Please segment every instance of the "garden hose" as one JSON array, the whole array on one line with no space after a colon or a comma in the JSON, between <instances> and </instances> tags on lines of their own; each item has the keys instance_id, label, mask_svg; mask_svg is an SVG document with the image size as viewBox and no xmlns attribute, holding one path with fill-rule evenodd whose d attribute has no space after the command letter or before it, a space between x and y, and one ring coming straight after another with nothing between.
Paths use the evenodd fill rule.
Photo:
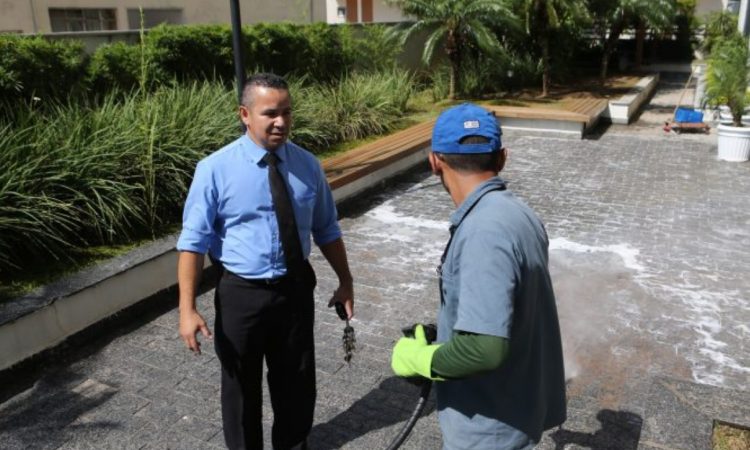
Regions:
<instances>
[{"instance_id":1,"label":"garden hose","mask_svg":"<svg viewBox=\"0 0 750 450\"><path fill-rule=\"evenodd\" d=\"M430 393L432 385L431 381L423 378L424 382L421 388L419 399L411 415L396 437L394 439L387 448L387 450L394 450L399 448L403 443L413 428L423 411Z\"/></svg>"},{"instance_id":2,"label":"garden hose","mask_svg":"<svg viewBox=\"0 0 750 450\"><path fill-rule=\"evenodd\" d=\"M399 432L387 448L387 450L396 450L401 446L412 430L417 421L421 415L426 405L432 386L432 381L423 377L413 377L406 380L421 387L419 398L413 412ZM428 344L434 342L437 337L437 327L433 324L423 325ZM416 325L402 329L404 336L413 338Z\"/></svg>"}]
</instances>

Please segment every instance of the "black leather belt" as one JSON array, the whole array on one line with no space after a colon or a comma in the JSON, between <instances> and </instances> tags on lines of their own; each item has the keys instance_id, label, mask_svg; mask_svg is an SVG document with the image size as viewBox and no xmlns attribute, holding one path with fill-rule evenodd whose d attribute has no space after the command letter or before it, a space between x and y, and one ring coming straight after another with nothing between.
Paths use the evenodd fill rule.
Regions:
<instances>
[{"instance_id":1,"label":"black leather belt","mask_svg":"<svg viewBox=\"0 0 750 450\"><path fill-rule=\"evenodd\" d=\"M248 283L253 285L262 286L277 286L283 284L291 279L285 275L280 277L274 278L270 278L250 279L242 277L233 273L229 271L225 270L224 272L224 276L234 278Z\"/></svg>"}]
</instances>

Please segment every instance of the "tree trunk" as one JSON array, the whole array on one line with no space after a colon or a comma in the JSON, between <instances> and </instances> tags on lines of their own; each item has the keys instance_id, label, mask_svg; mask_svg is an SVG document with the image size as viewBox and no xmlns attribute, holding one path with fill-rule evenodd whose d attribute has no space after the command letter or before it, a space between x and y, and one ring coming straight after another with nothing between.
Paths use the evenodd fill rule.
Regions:
<instances>
[{"instance_id":1,"label":"tree trunk","mask_svg":"<svg viewBox=\"0 0 750 450\"><path fill-rule=\"evenodd\" d=\"M640 70L642 65L643 59L644 47L644 43L646 35L646 29L645 25L642 21L637 24L636 31L636 44L635 53L634 70Z\"/></svg>"},{"instance_id":2,"label":"tree trunk","mask_svg":"<svg viewBox=\"0 0 750 450\"><path fill-rule=\"evenodd\" d=\"M452 59L451 62L451 70L449 80L449 87L448 100L456 100L456 89L457 79L459 75L459 69L456 64Z\"/></svg>"},{"instance_id":3,"label":"tree trunk","mask_svg":"<svg viewBox=\"0 0 750 450\"><path fill-rule=\"evenodd\" d=\"M606 49L605 50L603 54L600 69L600 85L604 85L605 81L606 81L608 69L609 55Z\"/></svg>"},{"instance_id":4,"label":"tree trunk","mask_svg":"<svg viewBox=\"0 0 750 450\"><path fill-rule=\"evenodd\" d=\"M542 92L541 97L544 98L548 96L551 74L549 52L549 37L547 32L544 32L541 38L543 71L542 78Z\"/></svg>"},{"instance_id":5,"label":"tree trunk","mask_svg":"<svg viewBox=\"0 0 750 450\"><path fill-rule=\"evenodd\" d=\"M449 85L449 100L455 100L459 88L460 64L460 52L459 52L457 39L454 30L449 30L446 42L446 53L451 65L451 69Z\"/></svg>"},{"instance_id":6,"label":"tree trunk","mask_svg":"<svg viewBox=\"0 0 750 450\"><path fill-rule=\"evenodd\" d=\"M603 86L607 77L609 60L616 49L616 47L625 24L625 20L623 17L620 21L614 23L610 29L609 35L605 43L600 74L600 81Z\"/></svg>"}]
</instances>

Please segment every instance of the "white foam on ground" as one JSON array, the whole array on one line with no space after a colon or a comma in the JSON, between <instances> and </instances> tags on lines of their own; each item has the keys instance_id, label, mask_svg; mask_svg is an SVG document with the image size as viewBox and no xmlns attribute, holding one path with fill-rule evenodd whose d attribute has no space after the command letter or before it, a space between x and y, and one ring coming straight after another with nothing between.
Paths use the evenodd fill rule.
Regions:
<instances>
[{"instance_id":1,"label":"white foam on ground","mask_svg":"<svg viewBox=\"0 0 750 450\"><path fill-rule=\"evenodd\" d=\"M683 352L683 356L693 365L693 377L697 382L719 386L725 385L725 372L737 372L750 375L750 367L745 366L725 352L730 351L737 351L719 337L724 330L722 318L731 309L737 308L741 310L748 308L747 302L741 298L740 293L736 291L715 292L704 289L695 283L685 282L673 285L650 285L643 283L644 287L657 298L676 298L683 306L683 311L687 317L669 317L669 319L676 320L684 323L692 329L697 335L695 343L698 350L697 354L689 352ZM741 388L747 388L746 384Z\"/></svg>"},{"instance_id":2,"label":"white foam on ground","mask_svg":"<svg viewBox=\"0 0 750 450\"><path fill-rule=\"evenodd\" d=\"M436 284L435 266L439 261L443 251L443 247L449 236L449 221L444 222L414 217L403 213L389 200L365 213L366 220L357 222L351 231L366 237L367 241L379 246L390 244L391 251L382 251L377 253L377 260L370 263L379 266L405 271L412 278L408 281L399 283L394 281L386 282L381 288L413 295L418 295Z\"/></svg>"},{"instance_id":3,"label":"white foam on ground","mask_svg":"<svg viewBox=\"0 0 750 450\"><path fill-rule=\"evenodd\" d=\"M634 281L644 289L653 299L667 299L668 302L681 305L674 316L663 316L662 319L678 323L693 330L696 335L693 350L679 342L675 347L692 366L693 377L696 382L720 386L725 385L726 374L731 373L750 374L750 367L744 365L726 351L737 351L719 337L724 330L721 318L735 309L742 311L750 307L750 303L737 291L727 290L720 292L706 289L702 284L700 278L691 282L689 273L679 273L678 282L668 285L663 283L642 264L638 260L639 250L625 244L601 246L591 246L571 241L564 238L555 238L550 241L549 250L563 250L581 253L598 252L609 252L619 255L626 267L635 271ZM750 332L750 327L742 324L730 326L728 333L735 330L744 335ZM648 331L658 340L663 341L658 335L664 335L665 330L658 326ZM744 383L740 388L747 388L750 384Z\"/></svg>"},{"instance_id":4,"label":"white foam on ground","mask_svg":"<svg viewBox=\"0 0 750 450\"><path fill-rule=\"evenodd\" d=\"M438 221L427 219L417 218L400 214L396 212L395 207L388 201L371 210L366 213L367 217L377 220L388 225L396 225L408 227L436 229L434 230L448 231L450 225L448 221Z\"/></svg>"},{"instance_id":5,"label":"white foam on ground","mask_svg":"<svg viewBox=\"0 0 750 450\"><path fill-rule=\"evenodd\" d=\"M610 252L616 254L622 258L624 264L627 268L641 272L645 271L645 267L638 263L637 258L639 254L639 250L632 247L626 244L621 244L602 246L591 246L574 242L564 238L555 238L549 241L549 250L565 250L582 253L595 252Z\"/></svg>"}]
</instances>

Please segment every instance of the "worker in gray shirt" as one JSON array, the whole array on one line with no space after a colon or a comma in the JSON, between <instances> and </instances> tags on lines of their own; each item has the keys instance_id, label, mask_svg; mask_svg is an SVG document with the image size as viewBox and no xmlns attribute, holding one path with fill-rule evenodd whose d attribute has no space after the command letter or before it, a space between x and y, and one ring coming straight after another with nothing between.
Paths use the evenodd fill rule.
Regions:
<instances>
[{"instance_id":1,"label":"worker in gray shirt","mask_svg":"<svg viewBox=\"0 0 750 450\"><path fill-rule=\"evenodd\" d=\"M421 376L436 381L437 402L445 449L497 450L534 448L544 430L563 423L567 419L562 348L555 299L548 268L548 239L542 223L530 208L511 193L497 176L505 164L508 152L501 145L501 132L495 116L478 106L467 103L444 111L435 124L429 161L433 173L438 175L457 208L450 218L450 237L439 268L441 296L437 344L428 344L421 326L417 327L414 337L402 337L393 349L392 367L397 376Z\"/></svg>"}]
</instances>

